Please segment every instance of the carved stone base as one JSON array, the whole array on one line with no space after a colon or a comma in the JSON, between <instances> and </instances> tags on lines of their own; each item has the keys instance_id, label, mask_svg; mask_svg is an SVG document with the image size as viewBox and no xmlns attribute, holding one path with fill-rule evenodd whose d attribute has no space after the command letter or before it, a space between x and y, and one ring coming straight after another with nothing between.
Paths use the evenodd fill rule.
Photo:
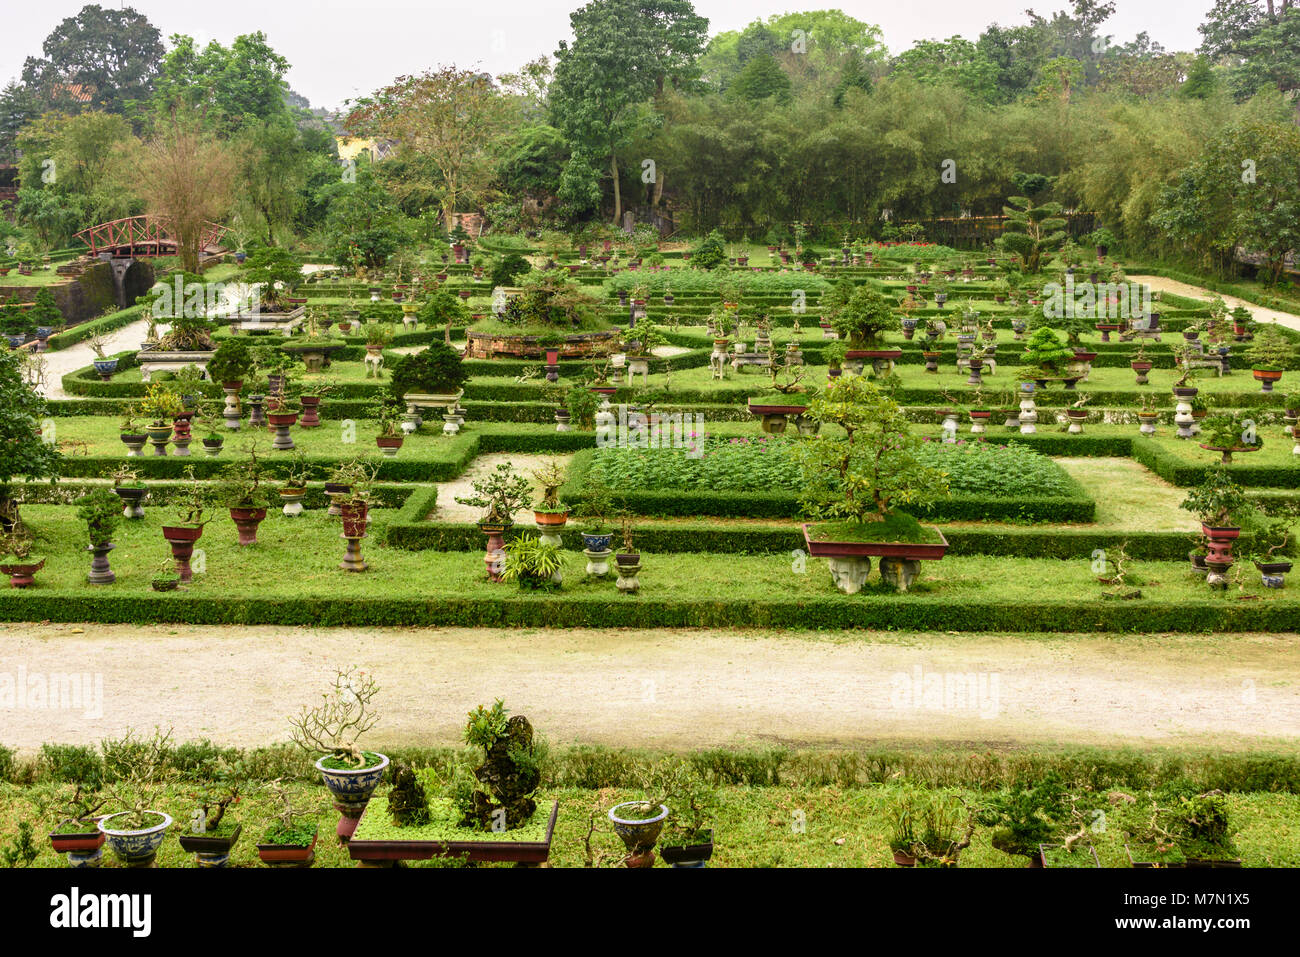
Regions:
<instances>
[{"instance_id":1,"label":"carved stone base","mask_svg":"<svg viewBox=\"0 0 1300 957\"><path fill-rule=\"evenodd\" d=\"M903 592L908 591L920 571L920 561L913 559L904 559L884 557L880 559L880 569L882 580L894 587L898 591Z\"/></svg>"},{"instance_id":2,"label":"carved stone base","mask_svg":"<svg viewBox=\"0 0 1300 957\"><path fill-rule=\"evenodd\" d=\"M347 546L344 559L339 566L343 570L351 572L362 572L368 569L368 565L361 556L361 539L367 537L363 535L358 537L349 537L343 534L339 536L347 542Z\"/></svg>"},{"instance_id":3,"label":"carved stone base","mask_svg":"<svg viewBox=\"0 0 1300 957\"><path fill-rule=\"evenodd\" d=\"M609 561L613 550L607 549L602 551L583 550L587 559L586 574L593 577L602 578L609 574Z\"/></svg>"},{"instance_id":4,"label":"carved stone base","mask_svg":"<svg viewBox=\"0 0 1300 957\"><path fill-rule=\"evenodd\" d=\"M846 594L857 594L862 588L871 570L871 558L865 557L832 557L828 559L832 579L838 589Z\"/></svg>"}]
</instances>

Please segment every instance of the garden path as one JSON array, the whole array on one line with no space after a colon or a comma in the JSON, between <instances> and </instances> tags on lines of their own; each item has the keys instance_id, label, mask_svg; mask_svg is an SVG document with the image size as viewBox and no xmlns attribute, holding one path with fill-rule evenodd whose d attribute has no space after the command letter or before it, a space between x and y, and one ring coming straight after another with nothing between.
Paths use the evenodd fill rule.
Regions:
<instances>
[{"instance_id":1,"label":"garden path","mask_svg":"<svg viewBox=\"0 0 1300 957\"><path fill-rule=\"evenodd\" d=\"M463 505L455 501L455 496L473 496L473 481L483 479L501 463L512 463L517 473L525 476L534 486L534 493L538 491L531 475L532 471L552 459L567 465L571 455L547 455L512 453L498 453L477 456L468 469L455 479L438 485L437 506L432 516L434 521L473 522L479 518L481 510L476 507ZM531 518L524 518L522 524L531 525Z\"/></svg>"},{"instance_id":2,"label":"garden path","mask_svg":"<svg viewBox=\"0 0 1300 957\"><path fill-rule=\"evenodd\" d=\"M46 376L43 394L49 398L67 398L71 397L62 389L62 379L64 375L91 364L96 357L90 345L83 341L58 351L48 351L41 354L46 364ZM147 330L147 320L140 320L105 334L105 354L110 356L116 353L139 348ZM164 332L170 327L159 323L159 332Z\"/></svg>"},{"instance_id":3,"label":"garden path","mask_svg":"<svg viewBox=\"0 0 1300 957\"><path fill-rule=\"evenodd\" d=\"M225 744L263 745L286 740L285 716L313 700L336 668L354 664L375 674L382 689L375 744L457 744L466 711L500 696L555 742L686 749L728 745L855 746L886 744L1015 747L1048 744L1278 749L1300 738L1300 635L1013 635L861 633L818 635L700 630L382 629L34 624L0 624L0 676L47 677L72 670L102 675L102 716L88 716L83 708L4 708L2 742L29 750L45 742L92 743L135 729L172 726L179 740L207 737ZM985 680L983 707L950 707L905 693L920 668L924 679L974 676Z\"/></svg>"},{"instance_id":4,"label":"garden path","mask_svg":"<svg viewBox=\"0 0 1300 957\"><path fill-rule=\"evenodd\" d=\"M1251 302L1226 294L1218 294L1208 289L1161 277L1136 275L1130 275L1128 280L1151 285L1152 290L1168 292L1194 298L1212 299L1215 295L1219 295L1230 309L1242 306L1249 310L1256 321L1276 321L1280 324L1300 331L1300 315L1269 309Z\"/></svg>"}]
</instances>

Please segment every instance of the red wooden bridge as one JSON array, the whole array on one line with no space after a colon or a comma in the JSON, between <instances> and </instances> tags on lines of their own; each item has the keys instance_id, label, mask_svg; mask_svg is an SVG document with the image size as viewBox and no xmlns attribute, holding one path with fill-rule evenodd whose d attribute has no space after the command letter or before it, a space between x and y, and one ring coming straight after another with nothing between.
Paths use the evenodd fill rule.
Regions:
<instances>
[{"instance_id":1,"label":"red wooden bridge","mask_svg":"<svg viewBox=\"0 0 1300 957\"><path fill-rule=\"evenodd\" d=\"M136 216L92 226L75 234L76 238L81 239L90 249L91 254L95 256L106 254L113 258L149 258L177 255L177 242L166 221L144 216ZM220 241L227 230L224 226L206 222L200 240L200 252L203 257L221 251Z\"/></svg>"}]
</instances>

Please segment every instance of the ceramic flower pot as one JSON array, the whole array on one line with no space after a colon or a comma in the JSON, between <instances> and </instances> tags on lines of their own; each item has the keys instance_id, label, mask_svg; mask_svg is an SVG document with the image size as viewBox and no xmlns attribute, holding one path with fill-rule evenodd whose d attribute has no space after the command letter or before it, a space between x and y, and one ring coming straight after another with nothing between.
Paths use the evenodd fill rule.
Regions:
<instances>
[{"instance_id":1,"label":"ceramic flower pot","mask_svg":"<svg viewBox=\"0 0 1300 957\"><path fill-rule=\"evenodd\" d=\"M667 805L659 805L657 813L647 819L631 816L642 812L643 802L625 802L614 806L608 813L609 820L613 823L615 831L623 841L629 853L628 866L652 866L654 858L653 849L669 813Z\"/></svg>"},{"instance_id":2,"label":"ceramic flower pot","mask_svg":"<svg viewBox=\"0 0 1300 957\"><path fill-rule=\"evenodd\" d=\"M38 562L24 562L0 564L0 573L9 576L11 588L26 588L34 584L34 575L44 567L46 560L42 559Z\"/></svg>"},{"instance_id":3,"label":"ceramic flower pot","mask_svg":"<svg viewBox=\"0 0 1300 957\"><path fill-rule=\"evenodd\" d=\"M243 547L257 544L256 536L258 527L266 516L267 508L262 507L258 508L230 508L229 512L238 530L238 544Z\"/></svg>"},{"instance_id":4,"label":"ceramic flower pot","mask_svg":"<svg viewBox=\"0 0 1300 957\"><path fill-rule=\"evenodd\" d=\"M301 868L310 867L314 860L314 849L318 835L314 835L310 844L304 845L294 845L260 844L256 845L259 858L263 863L273 867L290 867Z\"/></svg>"},{"instance_id":5,"label":"ceramic flower pot","mask_svg":"<svg viewBox=\"0 0 1300 957\"><path fill-rule=\"evenodd\" d=\"M365 535L366 530L368 506L363 502L345 502L340 505L343 527L343 534L345 538L359 538Z\"/></svg>"},{"instance_id":6,"label":"ceramic flower pot","mask_svg":"<svg viewBox=\"0 0 1300 957\"><path fill-rule=\"evenodd\" d=\"M325 757L319 759L315 764L334 800L335 806L340 812L341 817L335 833L345 842L350 839L356 827L358 819L383 777L390 762L387 756L380 754L380 764L356 769L333 769L324 767Z\"/></svg>"},{"instance_id":7,"label":"ceramic flower pot","mask_svg":"<svg viewBox=\"0 0 1300 957\"><path fill-rule=\"evenodd\" d=\"M151 866L173 820L168 814L156 811L148 811L150 825L142 829L120 829L113 824L125 817L124 813L111 815L100 820L97 827L106 835L106 843L118 859L128 867L139 868Z\"/></svg>"}]
</instances>

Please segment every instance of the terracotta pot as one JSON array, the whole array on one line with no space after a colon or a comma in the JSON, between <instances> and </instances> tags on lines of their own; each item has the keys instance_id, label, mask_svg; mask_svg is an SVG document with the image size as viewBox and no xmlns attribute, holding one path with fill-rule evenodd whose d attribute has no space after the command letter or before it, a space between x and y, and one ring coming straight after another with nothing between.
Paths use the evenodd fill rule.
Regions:
<instances>
[{"instance_id":1,"label":"terracotta pot","mask_svg":"<svg viewBox=\"0 0 1300 957\"><path fill-rule=\"evenodd\" d=\"M230 508L229 512L238 530L238 545L243 546L253 545L257 543L256 537L258 525L265 519L267 509L263 508Z\"/></svg>"},{"instance_id":2,"label":"terracotta pot","mask_svg":"<svg viewBox=\"0 0 1300 957\"><path fill-rule=\"evenodd\" d=\"M365 534L368 505L363 502L346 502L340 506L342 514L343 533L346 538L359 538Z\"/></svg>"}]
</instances>

